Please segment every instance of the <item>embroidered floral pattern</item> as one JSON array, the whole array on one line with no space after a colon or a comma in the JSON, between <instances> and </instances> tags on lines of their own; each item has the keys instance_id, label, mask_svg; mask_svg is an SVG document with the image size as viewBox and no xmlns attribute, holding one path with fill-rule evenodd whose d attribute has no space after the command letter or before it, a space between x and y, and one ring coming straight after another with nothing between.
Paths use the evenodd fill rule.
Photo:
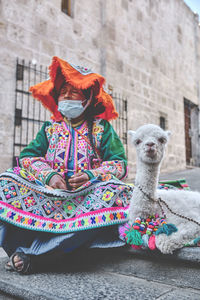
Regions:
<instances>
[{"instance_id":1,"label":"embroidered floral pattern","mask_svg":"<svg viewBox=\"0 0 200 300\"><path fill-rule=\"evenodd\" d=\"M119 198L117 198L116 201L117 206L122 206L123 205L123 201Z\"/></svg>"},{"instance_id":2,"label":"embroidered floral pattern","mask_svg":"<svg viewBox=\"0 0 200 300\"><path fill-rule=\"evenodd\" d=\"M28 168L29 167L31 163L31 159L30 158L27 158L23 159L23 160L22 164L24 168Z\"/></svg>"},{"instance_id":3,"label":"embroidered floral pattern","mask_svg":"<svg viewBox=\"0 0 200 300\"><path fill-rule=\"evenodd\" d=\"M102 175L101 177L102 181L107 181L111 179L112 177L112 175L110 174L102 174Z\"/></svg>"},{"instance_id":4,"label":"embroidered floral pattern","mask_svg":"<svg viewBox=\"0 0 200 300\"><path fill-rule=\"evenodd\" d=\"M55 200L57 201L54 201L54 205L57 205L55 206L60 207L62 205L62 201L58 200Z\"/></svg>"},{"instance_id":5,"label":"embroidered floral pattern","mask_svg":"<svg viewBox=\"0 0 200 300\"><path fill-rule=\"evenodd\" d=\"M75 199L79 204L83 201L84 197L82 196L77 196Z\"/></svg>"},{"instance_id":6,"label":"embroidered floral pattern","mask_svg":"<svg viewBox=\"0 0 200 300\"><path fill-rule=\"evenodd\" d=\"M67 214L71 214L75 209L75 205L71 202L66 202L63 206L65 211Z\"/></svg>"},{"instance_id":7,"label":"embroidered floral pattern","mask_svg":"<svg viewBox=\"0 0 200 300\"><path fill-rule=\"evenodd\" d=\"M101 203L93 201L92 206L94 210L97 210L101 208Z\"/></svg>"},{"instance_id":8,"label":"embroidered floral pattern","mask_svg":"<svg viewBox=\"0 0 200 300\"><path fill-rule=\"evenodd\" d=\"M45 198L45 196L43 195L38 195L38 197L41 203Z\"/></svg>"},{"instance_id":9,"label":"embroidered floral pattern","mask_svg":"<svg viewBox=\"0 0 200 300\"><path fill-rule=\"evenodd\" d=\"M50 202L51 201L47 201L43 206L44 209L47 215L49 215L53 212L54 212L55 209Z\"/></svg>"},{"instance_id":10,"label":"embroidered floral pattern","mask_svg":"<svg viewBox=\"0 0 200 300\"><path fill-rule=\"evenodd\" d=\"M2 180L0 183L1 187L3 187L8 184L8 181L6 180Z\"/></svg>"},{"instance_id":11,"label":"embroidered floral pattern","mask_svg":"<svg viewBox=\"0 0 200 300\"><path fill-rule=\"evenodd\" d=\"M3 189L4 194L7 200L14 198L17 194L16 191L15 187L11 186L6 187L8 188Z\"/></svg>"},{"instance_id":12,"label":"embroidered floral pattern","mask_svg":"<svg viewBox=\"0 0 200 300\"><path fill-rule=\"evenodd\" d=\"M28 190L26 187L21 187L20 189L20 193L23 195L27 194Z\"/></svg>"},{"instance_id":13,"label":"embroidered floral pattern","mask_svg":"<svg viewBox=\"0 0 200 300\"><path fill-rule=\"evenodd\" d=\"M80 140L79 145L81 149L85 149L86 143L84 140Z\"/></svg>"},{"instance_id":14,"label":"embroidered floral pattern","mask_svg":"<svg viewBox=\"0 0 200 300\"><path fill-rule=\"evenodd\" d=\"M24 199L24 201L27 207L30 207L36 204L36 202L33 197L34 196L29 197L28 195L28 197Z\"/></svg>"},{"instance_id":15,"label":"embroidered floral pattern","mask_svg":"<svg viewBox=\"0 0 200 300\"><path fill-rule=\"evenodd\" d=\"M90 208L91 207L93 202L94 202L94 199L93 199L88 196L85 200L84 205L86 208Z\"/></svg>"},{"instance_id":16,"label":"embroidered floral pattern","mask_svg":"<svg viewBox=\"0 0 200 300\"><path fill-rule=\"evenodd\" d=\"M62 214L60 213L56 213L54 217L56 220L62 220L63 218Z\"/></svg>"},{"instance_id":17,"label":"embroidered floral pattern","mask_svg":"<svg viewBox=\"0 0 200 300\"><path fill-rule=\"evenodd\" d=\"M113 197L114 193L109 191L106 191L103 195L102 199L107 202L108 201Z\"/></svg>"},{"instance_id":18,"label":"embroidered floral pattern","mask_svg":"<svg viewBox=\"0 0 200 300\"><path fill-rule=\"evenodd\" d=\"M78 216L82 214L83 212L83 210L79 209L78 209L76 213L76 216Z\"/></svg>"},{"instance_id":19,"label":"embroidered floral pattern","mask_svg":"<svg viewBox=\"0 0 200 300\"><path fill-rule=\"evenodd\" d=\"M66 148L67 143L66 142L64 139L63 140L61 135L60 138L58 139L60 139L58 143L58 148Z\"/></svg>"},{"instance_id":20,"label":"embroidered floral pattern","mask_svg":"<svg viewBox=\"0 0 200 300\"><path fill-rule=\"evenodd\" d=\"M32 213L36 215L42 216L42 211L39 209L33 209Z\"/></svg>"},{"instance_id":21,"label":"embroidered floral pattern","mask_svg":"<svg viewBox=\"0 0 200 300\"><path fill-rule=\"evenodd\" d=\"M28 174L27 179L30 181L35 181L35 177L30 174Z\"/></svg>"},{"instance_id":22,"label":"embroidered floral pattern","mask_svg":"<svg viewBox=\"0 0 200 300\"><path fill-rule=\"evenodd\" d=\"M10 203L12 204L12 205L17 208L21 208L21 203L18 201L14 201Z\"/></svg>"}]
</instances>

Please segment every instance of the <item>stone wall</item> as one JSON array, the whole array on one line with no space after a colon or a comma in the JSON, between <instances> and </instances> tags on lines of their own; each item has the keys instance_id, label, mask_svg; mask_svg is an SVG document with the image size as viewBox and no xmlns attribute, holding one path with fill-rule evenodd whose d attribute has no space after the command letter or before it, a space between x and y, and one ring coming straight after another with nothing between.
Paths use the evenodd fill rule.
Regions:
<instances>
[{"instance_id":1,"label":"stone wall","mask_svg":"<svg viewBox=\"0 0 200 300\"><path fill-rule=\"evenodd\" d=\"M111 42L107 47L107 63L108 67L107 76L108 80L115 86L119 86L122 91L128 96L129 102L128 113L129 111L129 128L135 129L144 123L152 123L159 124L159 118L163 113L167 118L167 129L172 130L172 136L168 148L166 157L164 161L162 170L166 171L185 168L185 162L184 111L184 97L196 104L199 104L198 86L200 82L199 69L199 35L198 16L195 16L183 1L166 1L162 0L158 1L127 1L123 0L120 7L117 1L109 1L108 8L113 14L113 18L109 17L109 21L115 29L115 34ZM129 158L130 169L134 169L135 165L135 153L129 146Z\"/></svg>"},{"instance_id":2,"label":"stone wall","mask_svg":"<svg viewBox=\"0 0 200 300\"><path fill-rule=\"evenodd\" d=\"M50 1L46 0L20 0L12 1L0 0L0 43L1 41L0 54L1 59L0 68L0 109L3 113L0 122L0 147L1 153L0 170L1 172L12 165L13 147L14 119L16 72L16 58L24 59L27 61L33 61L40 65L48 66L51 61L51 57L55 55L69 60L78 64L86 65L93 68L97 72L101 72L100 50L97 47L94 40L98 37L101 26L100 15L100 3L98 0L94 7L92 0L88 1L86 5L87 10L83 10L81 4L78 0L74 8L74 19L61 12L61 0ZM88 14L93 17L88 19Z\"/></svg>"},{"instance_id":3,"label":"stone wall","mask_svg":"<svg viewBox=\"0 0 200 300\"><path fill-rule=\"evenodd\" d=\"M193 13L182 0L94 0L74 1L72 18L61 12L61 0L16 0L10 1L0 0L0 37L1 45L0 52L1 56L0 73L0 108L3 113L0 122L0 139L1 159L0 172L10 167L12 162L15 90L15 72L16 56L29 61L36 60L38 64L49 65L52 56L56 55L77 64L85 65L107 77L107 82L117 91L128 98L128 129L135 129L140 125L148 122L159 124L159 115L167 117L167 129L172 130L172 137L168 147L162 170L165 171L181 169L185 167L184 105L184 97L199 106L200 60L199 56L200 50L200 32L198 24L198 16ZM130 178L135 173L135 153L129 145Z\"/></svg>"}]
</instances>

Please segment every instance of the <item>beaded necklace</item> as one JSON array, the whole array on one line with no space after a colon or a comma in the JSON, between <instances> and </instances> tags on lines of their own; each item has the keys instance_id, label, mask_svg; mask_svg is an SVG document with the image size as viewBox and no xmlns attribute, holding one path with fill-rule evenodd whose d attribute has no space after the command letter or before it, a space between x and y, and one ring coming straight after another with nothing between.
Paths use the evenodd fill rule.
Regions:
<instances>
[{"instance_id":1,"label":"beaded necklace","mask_svg":"<svg viewBox=\"0 0 200 300\"><path fill-rule=\"evenodd\" d=\"M162 213L164 213L164 210L162 204L164 204L169 211L173 214L181 218L185 219L198 225L199 227L200 225L200 223L197 221L191 218L189 218L173 211L164 200L159 197L157 200L151 197L150 195L143 191L143 190L140 185L136 185L145 196L149 198L148 199L154 202L158 202L159 205L161 209Z\"/></svg>"}]
</instances>

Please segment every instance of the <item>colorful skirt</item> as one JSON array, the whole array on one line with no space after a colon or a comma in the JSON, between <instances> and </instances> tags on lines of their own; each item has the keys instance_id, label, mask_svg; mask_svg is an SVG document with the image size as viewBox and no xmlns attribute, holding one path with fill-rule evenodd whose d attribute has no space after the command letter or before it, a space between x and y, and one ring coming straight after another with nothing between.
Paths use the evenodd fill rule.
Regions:
<instances>
[{"instance_id":1,"label":"colorful skirt","mask_svg":"<svg viewBox=\"0 0 200 300\"><path fill-rule=\"evenodd\" d=\"M44 186L42 182L33 177L34 176L23 169L17 168L13 168L0 175L0 220L7 222L21 228L37 231L56 233L66 233L84 230L97 228L124 223L127 219L128 206L132 193L132 187L122 182L111 175L100 176L89 181L75 191L70 191L50 189Z\"/></svg>"},{"instance_id":2,"label":"colorful skirt","mask_svg":"<svg viewBox=\"0 0 200 300\"><path fill-rule=\"evenodd\" d=\"M66 252L73 250L86 242L90 241L90 247L115 247L125 245L118 237L118 225L127 221L128 214L128 206L132 193L133 187L124 183L111 175L100 176L92 179L75 191L55 190L46 186L25 170L20 168L15 168L8 170L0 175L0 244L9 255L16 251L21 251L28 254L42 254L57 248L62 249Z\"/></svg>"}]
</instances>

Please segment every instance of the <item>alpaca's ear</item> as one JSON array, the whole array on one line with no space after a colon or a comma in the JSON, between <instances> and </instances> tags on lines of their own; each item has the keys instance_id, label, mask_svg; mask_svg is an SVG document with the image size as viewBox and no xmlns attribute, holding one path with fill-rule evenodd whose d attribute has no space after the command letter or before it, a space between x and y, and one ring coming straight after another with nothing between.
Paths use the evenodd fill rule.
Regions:
<instances>
[{"instance_id":1,"label":"alpaca's ear","mask_svg":"<svg viewBox=\"0 0 200 300\"><path fill-rule=\"evenodd\" d=\"M132 143L134 140L136 131L129 130L128 133L130 137Z\"/></svg>"}]
</instances>

